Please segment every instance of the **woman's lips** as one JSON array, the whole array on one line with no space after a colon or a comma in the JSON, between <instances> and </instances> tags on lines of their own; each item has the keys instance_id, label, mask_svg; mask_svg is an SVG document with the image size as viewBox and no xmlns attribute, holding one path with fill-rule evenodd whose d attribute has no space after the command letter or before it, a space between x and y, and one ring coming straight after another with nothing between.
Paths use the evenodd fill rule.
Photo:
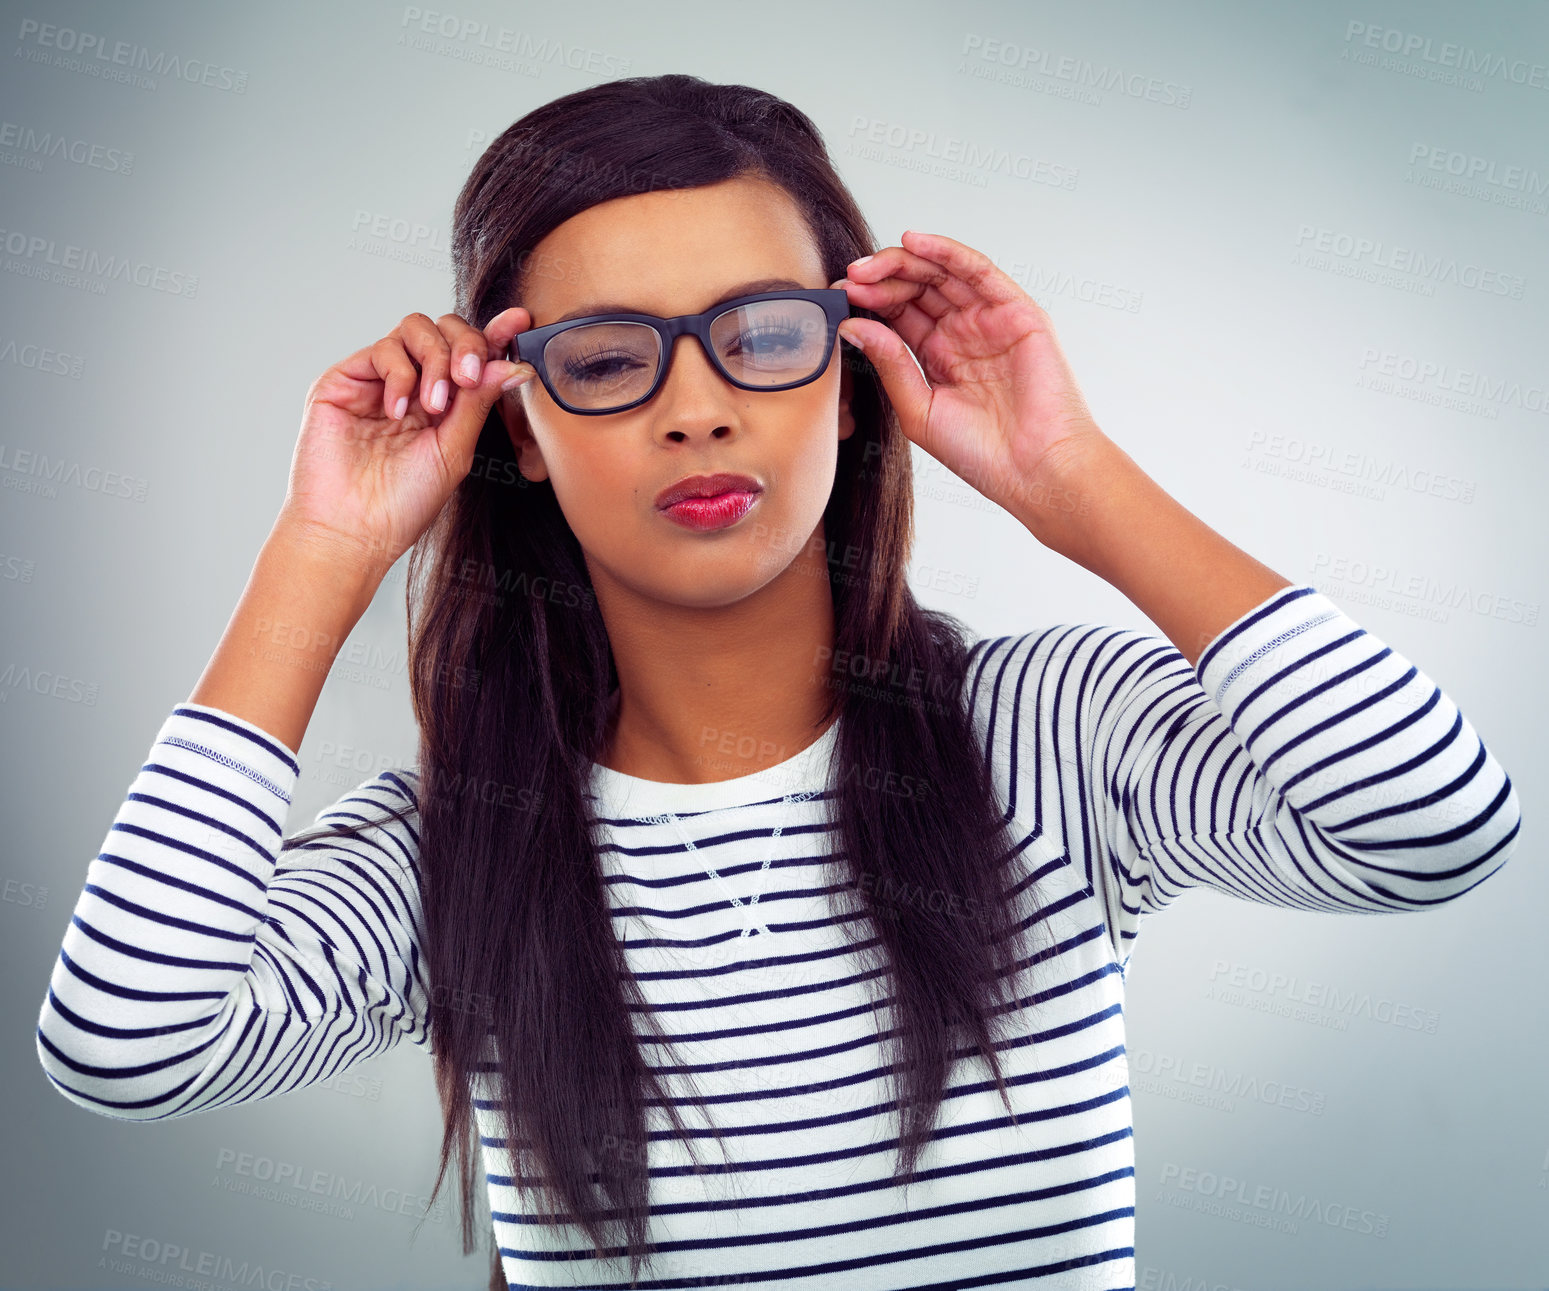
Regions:
<instances>
[{"instance_id":1,"label":"woman's lips","mask_svg":"<svg viewBox=\"0 0 1549 1291\"><path fill-rule=\"evenodd\" d=\"M661 510L662 514L683 527L700 531L722 529L737 522L750 510L760 494L754 491L733 490L709 497L685 498Z\"/></svg>"}]
</instances>

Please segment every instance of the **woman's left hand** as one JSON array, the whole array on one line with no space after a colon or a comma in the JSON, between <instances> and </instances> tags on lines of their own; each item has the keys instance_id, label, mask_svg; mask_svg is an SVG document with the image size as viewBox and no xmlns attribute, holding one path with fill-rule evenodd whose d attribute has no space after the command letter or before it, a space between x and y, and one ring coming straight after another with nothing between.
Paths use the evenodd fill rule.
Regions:
<instances>
[{"instance_id":1,"label":"woman's left hand","mask_svg":"<svg viewBox=\"0 0 1549 1291\"><path fill-rule=\"evenodd\" d=\"M858 347L876 368L908 438L984 495L1023 521L1034 533L1040 506L1069 507L1054 499L1068 493L1072 455L1102 437L1063 356L1047 313L986 256L946 236L905 231L902 246L889 246L851 267L836 287L846 287L851 303L886 318L892 327L872 319L849 318L841 326L840 335Z\"/></svg>"}]
</instances>

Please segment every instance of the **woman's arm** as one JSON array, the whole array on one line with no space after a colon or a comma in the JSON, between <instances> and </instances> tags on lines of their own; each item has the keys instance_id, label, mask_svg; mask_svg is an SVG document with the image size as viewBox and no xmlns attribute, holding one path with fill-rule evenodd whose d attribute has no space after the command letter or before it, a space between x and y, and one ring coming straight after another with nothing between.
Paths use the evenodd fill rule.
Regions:
<instances>
[{"instance_id":1,"label":"woman's arm","mask_svg":"<svg viewBox=\"0 0 1549 1291\"><path fill-rule=\"evenodd\" d=\"M1152 634L1093 624L1062 625L976 645L972 700L987 733L988 752L1009 807L1049 860L1065 857L1078 867L1100 906L1116 963L1127 961L1140 921L1192 887L1203 887L1264 904L1327 912L1376 913L1426 910L1458 898L1497 871L1512 854L1520 829L1520 805L1510 780L1450 698L1413 663L1362 628L1311 586L1289 584L1224 627L1191 667L1172 643Z\"/></svg>"},{"instance_id":2,"label":"woman's arm","mask_svg":"<svg viewBox=\"0 0 1549 1291\"><path fill-rule=\"evenodd\" d=\"M1246 898L1312 909L1378 911L1422 909L1463 894L1505 863L1518 836L1521 813L1512 783L1450 699L1418 668L1353 622L1314 588L1294 585L1221 538L1167 495L1097 428L1044 310L984 255L948 237L905 231L903 242L850 265L844 285L852 303L887 320L850 317L839 332L875 365L908 439L1019 519L1037 539L1120 587L1171 639L1081 624L984 644L972 684L1000 784L1044 846L1085 866L1087 882L1104 904L1111 943L1121 963L1140 917L1190 886L1208 886Z\"/></svg>"},{"instance_id":3,"label":"woman's arm","mask_svg":"<svg viewBox=\"0 0 1549 1291\"><path fill-rule=\"evenodd\" d=\"M299 766L297 752L334 658L392 564L417 541L467 474L490 406L519 370L499 357L530 318L514 306L479 331L457 316L410 313L385 337L331 366L309 388L284 505L224 636L190 698L168 717L86 875L39 1018L36 1048L45 1071L64 1096L104 1115L148 1121L271 1096L326 1078L404 1038L428 1042L416 833L412 824L387 821L384 808L416 810L414 775L385 772L319 815L367 825L359 835L282 848Z\"/></svg>"},{"instance_id":4,"label":"woman's arm","mask_svg":"<svg viewBox=\"0 0 1549 1291\"><path fill-rule=\"evenodd\" d=\"M1119 445L1095 427L1055 447L1047 478L1053 481L1053 490L1034 497L1012 495L1013 512L1038 541L1115 585L1160 629L1190 664L1196 663L1205 648L1224 628L1291 582L1228 541L1181 505L1148 476Z\"/></svg>"},{"instance_id":5,"label":"woman's arm","mask_svg":"<svg viewBox=\"0 0 1549 1291\"><path fill-rule=\"evenodd\" d=\"M282 514L264 543L243 594L216 649L190 697L190 701L230 712L266 731L293 753L298 751L324 684L342 645L369 606L386 570L370 568L355 546L342 547L320 531Z\"/></svg>"},{"instance_id":6,"label":"woman's arm","mask_svg":"<svg viewBox=\"0 0 1549 1291\"><path fill-rule=\"evenodd\" d=\"M426 1044L427 996L421 961L422 925L414 829L391 821L364 831L360 840L323 840L280 852L299 765L274 736L233 713L185 702L168 716L95 858L90 862L37 1023L37 1052L44 1071L62 1095L84 1107L118 1119L157 1120L259 1099L311 1085L408 1038ZM318 816L319 823L383 818L388 806L414 811L415 777L388 771L342 797Z\"/></svg>"}]
</instances>

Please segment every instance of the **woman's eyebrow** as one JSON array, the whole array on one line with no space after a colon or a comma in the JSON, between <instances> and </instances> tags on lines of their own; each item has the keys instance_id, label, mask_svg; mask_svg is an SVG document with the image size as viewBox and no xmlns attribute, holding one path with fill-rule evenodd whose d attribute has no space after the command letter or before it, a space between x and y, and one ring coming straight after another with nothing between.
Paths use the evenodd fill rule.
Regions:
<instances>
[{"instance_id":1,"label":"woman's eyebrow","mask_svg":"<svg viewBox=\"0 0 1549 1291\"><path fill-rule=\"evenodd\" d=\"M785 278L768 278L743 283L727 290L716 300L706 307L707 309L735 297L788 289L805 290L804 285L797 281ZM556 323L593 315L612 313L650 313L621 303L603 302L588 305L569 312L556 319Z\"/></svg>"}]
</instances>

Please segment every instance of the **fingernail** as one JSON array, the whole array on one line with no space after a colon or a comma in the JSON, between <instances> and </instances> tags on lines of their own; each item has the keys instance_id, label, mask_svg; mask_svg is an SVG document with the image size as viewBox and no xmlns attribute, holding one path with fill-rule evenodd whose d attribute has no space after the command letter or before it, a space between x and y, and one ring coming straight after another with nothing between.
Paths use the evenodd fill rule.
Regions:
<instances>
[{"instance_id":1,"label":"fingernail","mask_svg":"<svg viewBox=\"0 0 1549 1291\"><path fill-rule=\"evenodd\" d=\"M530 369L523 369L513 373L501 385L501 391L508 391L518 386L530 378L533 374Z\"/></svg>"},{"instance_id":2,"label":"fingernail","mask_svg":"<svg viewBox=\"0 0 1549 1291\"><path fill-rule=\"evenodd\" d=\"M446 407L448 395L448 382L443 378L434 385L431 397L431 406L433 411L442 411Z\"/></svg>"},{"instance_id":3,"label":"fingernail","mask_svg":"<svg viewBox=\"0 0 1549 1291\"><path fill-rule=\"evenodd\" d=\"M867 255L851 262L850 263L849 267L854 267L865 264L868 261L874 257L871 255Z\"/></svg>"},{"instance_id":4,"label":"fingernail","mask_svg":"<svg viewBox=\"0 0 1549 1291\"><path fill-rule=\"evenodd\" d=\"M477 355L471 353L465 356L460 369L465 378L475 383L479 380L480 368L480 362Z\"/></svg>"}]
</instances>

